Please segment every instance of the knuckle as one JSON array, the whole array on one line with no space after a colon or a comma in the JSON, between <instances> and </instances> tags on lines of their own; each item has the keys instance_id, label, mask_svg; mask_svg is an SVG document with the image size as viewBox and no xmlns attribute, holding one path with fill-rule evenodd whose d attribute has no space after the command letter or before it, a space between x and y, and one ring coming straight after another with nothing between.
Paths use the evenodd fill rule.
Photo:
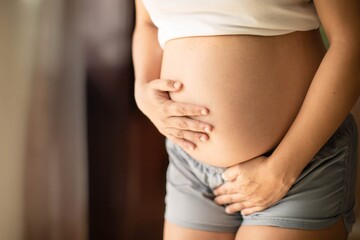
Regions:
<instances>
[{"instance_id":1,"label":"knuckle","mask_svg":"<svg viewBox=\"0 0 360 240\"><path fill-rule=\"evenodd\" d=\"M186 110L183 106L179 106L176 110L176 112L180 115L185 115L186 111Z\"/></svg>"},{"instance_id":2,"label":"knuckle","mask_svg":"<svg viewBox=\"0 0 360 240\"><path fill-rule=\"evenodd\" d=\"M194 132L191 136L191 139L194 141L198 141L200 139L200 135L195 133Z\"/></svg>"},{"instance_id":3,"label":"knuckle","mask_svg":"<svg viewBox=\"0 0 360 240\"><path fill-rule=\"evenodd\" d=\"M192 130L202 132L200 131L204 131L203 130L198 122L194 120L190 119L189 119L186 124L187 124L187 127Z\"/></svg>"},{"instance_id":4,"label":"knuckle","mask_svg":"<svg viewBox=\"0 0 360 240\"><path fill-rule=\"evenodd\" d=\"M165 86L168 90L168 88L172 88L173 86L173 82L170 80L163 80L164 88Z\"/></svg>"},{"instance_id":5,"label":"knuckle","mask_svg":"<svg viewBox=\"0 0 360 240\"><path fill-rule=\"evenodd\" d=\"M233 205L229 205L231 206L229 207L231 212L236 212L238 208L238 204L231 204Z\"/></svg>"},{"instance_id":6,"label":"knuckle","mask_svg":"<svg viewBox=\"0 0 360 240\"><path fill-rule=\"evenodd\" d=\"M197 111L196 107L190 106L189 105L188 109L187 109L190 114L193 115L197 113Z\"/></svg>"},{"instance_id":7,"label":"knuckle","mask_svg":"<svg viewBox=\"0 0 360 240\"><path fill-rule=\"evenodd\" d=\"M203 109L199 107L192 107L191 109L191 113L194 115L202 115L202 111Z\"/></svg>"},{"instance_id":8,"label":"knuckle","mask_svg":"<svg viewBox=\"0 0 360 240\"><path fill-rule=\"evenodd\" d=\"M189 124L185 121L183 120L179 122L178 126L182 129L188 129L189 128Z\"/></svg>"},{"instance_id":9,"label":"knuckle","mask_svg":"<svg viewBox=\"0 0 360 240\"><path fill-rule=\"evenodd\" d=\"M189 127L190 127L195 130L201 132L203 132L205 128L205 127L202 126L202 125L195 121L191 121L193 122L189 123Z\"/></svg>"},{"instance_id":10,"label":"knuckle","mask_svg":"<svg viewBox=\"0 0 360 240\"><path fill-rule=\"evenodd\" d=\"M179 138L183 138L184 136L184 132L182 130L178 130L176 133L176 136Z\"/></svg>"},{"instance_id":11,"label":"knuckle","mask_svg":"<svg viewBox=\"0 0 360 240\"><path fill-rule=\"evenodd\" d=\"M164 84L164 85L168 87L172 87L173 83L173 81L169 79L161 79L161 80Z\"/></svg>"},{"instance_id":12,"label":"knuckle","mask_svg":"<svg viewBox=\"0 0 360 240\"><path fill-rule=\"evenodd\" d=\"M241 203L241 209L238 210L242 211L248 208L248 204L244 203Z\"/></svg>"},{"instance_id":13,"label":"knuckle","mask_svg":"<svg viewBox=\"0 0 360 240\"><path fill-rule=\"evenodd\" d=\"M236 209L237 211L242 210L244 206L243 205L242 203L236 203Z\"/></svg>"}]
</instances>

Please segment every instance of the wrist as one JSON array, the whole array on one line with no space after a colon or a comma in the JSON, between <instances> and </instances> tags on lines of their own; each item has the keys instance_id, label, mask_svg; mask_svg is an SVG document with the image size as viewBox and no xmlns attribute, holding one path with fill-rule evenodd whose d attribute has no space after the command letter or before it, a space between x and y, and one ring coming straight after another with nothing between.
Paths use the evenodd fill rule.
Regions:
<instances>
[{"instance_id":1,"label":"wrist","mask_svg":"<svg viewBox=\"0 0 360 240\"><path fill-rule=\"evenodd\" d=\"M145 115L144 110L145 107L147 102L146 99L147 99L146 94L145 88L146 83L144 82L136 81L134 87L134 98L137 106Z\"/></svg>"},{"instance_id":2,"label":"wrist","mask_svg":"<svg viewBox=\"0 0 360 240\"><path fill-rule=\"evenodd\" d=\"M272 155L267 158L267 163L269 171L273 174L276 178L281 179L284 185L293 185L298 178L302 170L301 168L301 170L295 165L297 164L293 164L291 160L287 159L283 158L285 157L280 158L277 156Z\"/></svg>"},{"instance_id":3,"label":"wrist","mask_svg":"<svg viewBox=\"0 0 360 240\"><path fill-rule=\"evenodd\" d=\"M139 103L143 95L142 90L143 92L142 88L143 86L139 83L135 82L134 87L134 97L137 104L139 107Z\"/></svg>"}]
</instances>

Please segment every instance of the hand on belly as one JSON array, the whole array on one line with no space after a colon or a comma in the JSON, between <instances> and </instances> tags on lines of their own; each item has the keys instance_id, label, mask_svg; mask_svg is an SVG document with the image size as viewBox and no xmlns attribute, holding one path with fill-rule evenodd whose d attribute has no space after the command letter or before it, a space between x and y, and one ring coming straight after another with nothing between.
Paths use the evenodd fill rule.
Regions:
<instances>
[{"instance_id":1,"label":"hand on belly","mask_svg":"<svg viewBox=\"0 0 360 240\"><path fill-rule=\"evenodd\" d=\"M183 85L177 81L162 79L157 79L136 87L136 100L139 108L154 124L159 131L162 134L183 148L188 150L192 150L196 148L196 144L201 141L206 142L209 138L208 134L212 131L213 126L205 122L193 119L199 116L205 116L209 114L209 110L207 108L197 105L180 103L172 101L169 96L169 93L179 91ZM145 97L146 101L143 100Z\"/></svg>"},{"instance_id":2,"label":"hand on belly","mask_svg":"<svg viewBox=\"0 0 360 240\"><path fill-rule=\"evenodd\" d=\"M288 130L296 116L301 106L313 77L324 53L318 51L316 44L321 44L321 38L317 39L316 33L300 34L272 37L229 36L215 37L184 38L167 42L164 52L161 73L161 78L174 79L183 82L183 88L179 91L170 93L170 98L175 102L200 105L209 109L209 115L190 117L192 119L211 124L214 128L206 142L198 141L196 149L183 149L196 160L212 165L222 167L228 167L263 154L276 147Z\"/></svg>"}]
</instances>

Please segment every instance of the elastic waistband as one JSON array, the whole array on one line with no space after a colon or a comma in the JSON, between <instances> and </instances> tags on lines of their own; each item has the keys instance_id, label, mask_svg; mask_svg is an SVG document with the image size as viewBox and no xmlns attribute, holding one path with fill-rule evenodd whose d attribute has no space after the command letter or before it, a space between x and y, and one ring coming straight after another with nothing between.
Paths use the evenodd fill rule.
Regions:
<instances>
[{"instance_id":1,"label":"elastic waistband","mask_svg":"<svg viewBox=\"0 0 360 240\"><path fill-rule=\"evenodd\" d=\"M171 154L173 151L175 155L179 155L187 161L191 163L191 165L198 167L196 168L200 168L204 169L204 171L211 173L222 173L227 169L223 167L219 167L211 165L201 162L197 160L192 157L187 153L179 146L168 139L166 139L166 148L168 152L168 154Z\"/></svg>"}]
</instances>

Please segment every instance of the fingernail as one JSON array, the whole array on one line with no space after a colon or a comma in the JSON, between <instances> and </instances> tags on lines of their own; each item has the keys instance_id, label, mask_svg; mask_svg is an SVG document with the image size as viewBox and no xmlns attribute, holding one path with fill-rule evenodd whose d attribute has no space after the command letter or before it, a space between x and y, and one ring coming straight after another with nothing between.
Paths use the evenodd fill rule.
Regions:
<instances>
[{"instance_id":1,"label":"fingernail","mask_svg":"<svg viewBox=\"0 0 360 240\"><path fill-rule=\"evenodd\" d=\"M229 208L225 208L225 212L229 214L231 213L231 210Z\"/></svg>"},{"instance_id":2,"label":"fingernail","mask_svg":"<svg viewBox=\"0 0 360 240\"><path fill-rule=\"evenodd\" d=\"M227 177L226 177L225 173L222 173L221 177L226 181L227 181Z\"/></svg>"},{"instance_id":3,"label":"fingernail","mask_svg":"<svg viewBox=\"0 0 360 240\"><path fill-rule=\"evenodd\" d=\"M181 85L181 83L179 82L175 82L173 86L176 88L179 88Z\"/></svg>"},{"instance_id":4,"label":"fingernail","mask_svg":"<svg viewBox=\"0 0 360 240\"><path fill-rule=\"evenodd\" d=\"M210 133L210 128L209 127L205 127L204 130L205 132Z\"/></svg>"},{"instance_id":5,"label":"fingernail","mask_svg":"<svg viewBox=\"0 0 360 240\"><path fill-rule=\"evenodd\" d=\"M201 112L202 115L207 115L208 113L209 112L205 109L202 109Z\"/></svg>"},{"instance_id":6,"label":"fingernail","mask_svg":"<svg viewBox=\"0 0 360 240\"><path fill-rule=\"evenodd\" d=\"M201 141L205 142L207 139L208 138L204 135L203 134L200 138Z\"/></svg>"}]
</instances>

